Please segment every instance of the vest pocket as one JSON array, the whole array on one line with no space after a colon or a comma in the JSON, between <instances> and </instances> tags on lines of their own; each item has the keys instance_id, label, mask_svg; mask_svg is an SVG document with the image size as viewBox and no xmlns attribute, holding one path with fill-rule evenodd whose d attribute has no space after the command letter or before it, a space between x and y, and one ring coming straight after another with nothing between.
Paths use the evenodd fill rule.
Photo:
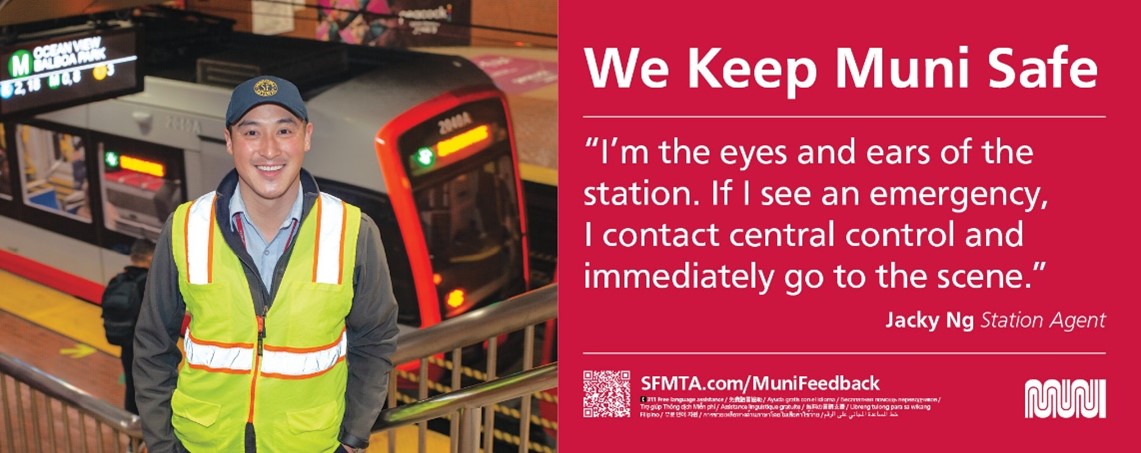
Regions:
<instances>
[{"instance_id":1,"label":"vest pocket","mask_svg":"<svg viewBox=\"0 0 1141 453\"><path fill-rule=\"evenodd\" d=\"M174 416L171 423L177 432L198 432L203 428L207 428L211 426L217 421L221 405L204 401L191 397L175 388L171 401L171 408ZM193 423L185 423L188 421Z\"/></svg>"},{"instance_id":2,"label":"vest pocket","mask_svg":"<svg viewBox=\"0 0 1141 453\"><path fill-rule=\"evenodd\" d=\"M292 411L285 411L284 420L273 424L275 432L270 436L259 436L259 449L264 445L270 451L323 452L330 452L336 449L338 444L337 437L342 417L343 406L336 401L330 401L315 407Z\"/></svg>"},{"instance_id":3,"label":"vest pocket","mask_svg":"<svg viewBox=\"0 0 1141 453\"><path fill-rule=\"evenodd\" d=\"M286 413L286 421L291 432L298 434L315 431L325 430L333 426L334 422L340 418L336 413L338 406L336 401L330 401L316 407Z\"/></svg>"}]
</instances>

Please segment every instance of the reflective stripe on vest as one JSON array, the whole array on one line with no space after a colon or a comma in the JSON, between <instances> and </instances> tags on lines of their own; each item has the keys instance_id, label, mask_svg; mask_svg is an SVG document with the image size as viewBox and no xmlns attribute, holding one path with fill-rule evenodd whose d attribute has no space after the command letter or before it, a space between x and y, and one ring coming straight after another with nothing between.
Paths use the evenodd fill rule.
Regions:
<instances>
[{"instance_id":1,"label":"reflective stripe on vest","mask_svg":"<svg viewBox=\"0 0 1141 453\"><path fill-rule=\"evenodd\" d=\"M329 345L307 349L281 347L266 345L264 349L261 371L262 376L286 379L303 379L316 376L325 373L345 358L347 351L347 335L343 330L338 340Z\"/></svg>"},{"instance_id":2,"label":"reflective stripe on vest","mask_svg":"<svg viewBox=\"0 0 1141 453\"><path fill-rule=\"evenodd\" d=\"M245 374L250 372L253 361L253 356L255 352L253 344L245 343L230 343L208 342L197 339L188 331L184 339L184 347L187 366L208 371L238 374Z\"/></svg>"},{"instance_id":3,"label":"reflective stripe on vest","mask_svg":"<svg viewBox=\"0 0 1141 453\"><path fill-rule=\"evenodd\" d=\"M345 358L347 351L347 335L343 330L338 339L331 344L312 348L291 348L265 345L261 365L261 376L289 379L303 379L323 374ZM184 347L187 366L213 372L245 374L250 372L256 345L244 343L222 343L199 340L188 332L184 340Z\"/></svg>"},{"instance_id":4,"label":"reflective stripe on vest","mask_svg":"<svg viewBox=\"0 0 1141 453\"><path fill-rule=\"evenodd\" d=\"M188 282L192 284L208 284L212 282L212 261L211 257L214 220L214 203L216 192L210 192L196 199L191 206L184 225L184 236L186 243L184 247L187 257L186 265Z\"/></svg>"},{"instance_id":5,"label":"reflective stripe on vest","mask_svg":"<svg viewBox=\"0 0 1141 453\"><path fill-rule=\"evenodd\" d=\"M315 260L313 281L316 283L341 284L343 271L342 264L344 245L347 210L340 200L321 192L314 207L320 221L317 225L317 242L314 255Z\"/></svg>"},{"instance_id":6,"label":"reflective stripe on vest","mask_svg":"<svg viewBox=\"0 0 1141 453\"><path fill-rule=\"evenodd\" d=\"M341 284L343 276L343 253L347 222L347 211L341 200L321 192L313 208L319 220L317 224L317 241L314 254L314 268L312 281L316 283ZM187 281L191 284L200 285L212 283L212 262L216 192L211 192L196 199L191 206L185 220L184 231L186 257Z\"/></svg>"}]
</instances>

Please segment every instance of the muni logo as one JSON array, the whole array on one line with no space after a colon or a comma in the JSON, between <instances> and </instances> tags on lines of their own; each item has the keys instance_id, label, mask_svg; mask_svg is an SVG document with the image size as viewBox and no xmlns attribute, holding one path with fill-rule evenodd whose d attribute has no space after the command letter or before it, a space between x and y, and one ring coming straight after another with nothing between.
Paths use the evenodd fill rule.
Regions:
<instances>
[{"instance_id":1,"label":"muni logo","mask_svg":"<svg viewBox=\"0 0 1141 453\"><path fill-rule=\"evenodd\" d=\"M8 69L9 75L13 78L20 78L31 74L32 72L31 52L21 49L13 53L10 58L8 64Z\"/></svg>"},{"instance_id":2,"label":"muni logo","mask_svg":"<svg viewBox=\"0 0 1141 453\"><path fill-rule=\"evenodd\" d=\"M1060 380L1050 379L1043 382L1036 379L1029 379L1025 385L1025 418L1106 418L1106 379L1066 379Z\"/></svg>"}]
</instances>

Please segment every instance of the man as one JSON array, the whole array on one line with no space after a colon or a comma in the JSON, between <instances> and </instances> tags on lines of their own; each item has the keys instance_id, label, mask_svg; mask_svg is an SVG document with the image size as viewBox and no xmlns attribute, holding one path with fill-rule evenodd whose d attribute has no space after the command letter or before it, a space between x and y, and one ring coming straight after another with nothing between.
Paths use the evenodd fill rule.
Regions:
<instances>
[{"instance_id":1,"label":"man","mask_svg":"<svg viewBox=\"0 0 1141 453\"><path fill-rule=\"evenodd\" d=\"M395 345L397 310L378 227L356 207L319 191L314 178L302 168L303 156L309 151L313 128L296 85L275 76L258 76L235 87L226 114L225 142L235 166L215 191L180 206L168 220L159 241L136 333L135 378L145 440L151 452L307 452L362 451L367 447L370 429L383 405ZM184 338L185 364L179 368L180 355L176 343L184 313L192 317Z\"/></svg>"},{"instance_id":2,"label":"man","mask_svg":"<svg viewBox=\"0 0 1141 453\"><path fill-rule=\"evenodd\" d=\"M133 414L139 413L135 400L135 392L132 369L134 332L142 301L143 291L155 248L155 243L142 237L135 240L130 250L130 265L126 266L123 271L110 280L101 298L101 310L106 339L110 344L121 346L121 359L125 380L125 397L124 408Z\"/></svg>"}]
</instances>

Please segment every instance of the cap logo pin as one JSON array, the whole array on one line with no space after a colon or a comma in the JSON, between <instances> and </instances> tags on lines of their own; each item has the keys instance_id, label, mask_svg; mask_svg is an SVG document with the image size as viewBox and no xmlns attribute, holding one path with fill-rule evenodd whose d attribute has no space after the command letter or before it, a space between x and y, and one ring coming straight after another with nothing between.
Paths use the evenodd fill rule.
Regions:
<instances>
[{"instance_id":1,"label":"cap logo pin","mask_svg":"<svg viewBox=\"0 0 1141 453\"><path fill-rule=\"evenodd\" d=\"M253 88L254 93L262 97L269 97L275 95L278 90L277 84L273 81L269 79L263 79L256 83Z\"/></svg>"}]
</instances>

